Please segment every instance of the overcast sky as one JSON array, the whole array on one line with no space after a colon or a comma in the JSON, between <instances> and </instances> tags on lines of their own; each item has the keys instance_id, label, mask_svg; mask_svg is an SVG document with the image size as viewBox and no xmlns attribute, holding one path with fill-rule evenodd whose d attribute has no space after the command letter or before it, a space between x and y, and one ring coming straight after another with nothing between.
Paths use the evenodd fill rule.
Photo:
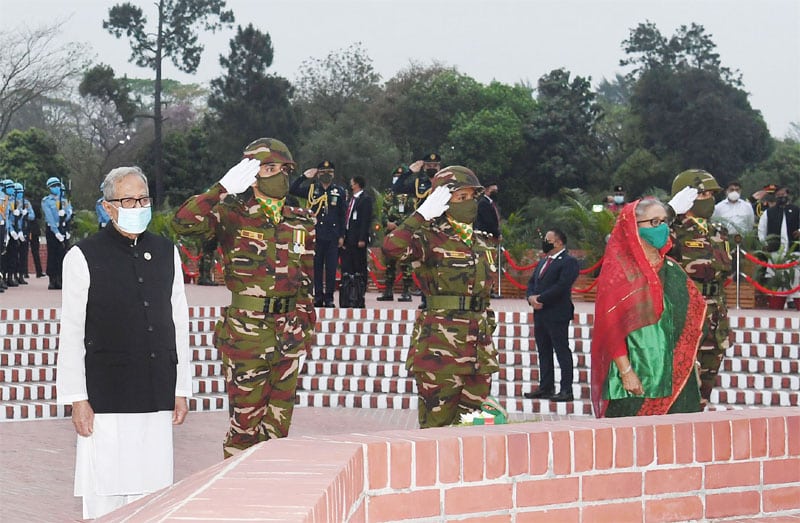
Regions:
<instances>
[{"instance_id":1,"label":"overcast sky","mask_svg":"<svg viewBox=\"0 0 800 523\"><path fill-rule=\"evenodd\" d=\"M668 38L681 24L699 23L711 34L724 66L740 71L752 106L762 112L773 136L780 138L787 134L790 122L800 122L800 0L327 0L227 0L240 25L252 24L271 35L275 53L272 71L294 81L303 60L321 57L359 41L374 62L374 67L386 81L412 61L428 64L435 60L451 66L485 84L494 79L506 83L525 81L534 85L539 77L560 66L576 75L590 76L595 87L601 79L627 72L617 64L623 56L621 45L631 28L649 19ZM89 43L97 61L111 65L119 75L150 78L150 72L127 62L130 52L127 39L118 40L101 28L113 0L0 0L0 25L3 31L26 25L33 27L69 17L62 40ZM204 83L220 75L219 54L226 54L234 29L201 37L206 49L198 72L190 77L167 65L164 76L186 82ZM145 9L152 26L155 0L129 0Z\"/></svg>"}]
</instances>

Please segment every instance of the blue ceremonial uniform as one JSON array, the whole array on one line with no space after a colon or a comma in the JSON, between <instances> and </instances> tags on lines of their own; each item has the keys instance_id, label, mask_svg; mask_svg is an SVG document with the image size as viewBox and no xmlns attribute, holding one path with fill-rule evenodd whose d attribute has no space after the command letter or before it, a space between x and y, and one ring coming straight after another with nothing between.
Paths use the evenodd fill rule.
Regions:
<instances>
[{"instance_id":1,"label":"blue ceremonial uniform","mask_svg":"<svg viewBox=\"0 0 800 523\"><path fill-rule=\"evenodd\" d=\"M46 224L47 253L48 253L46 273L50 279L49 289L60 289L63 258L68 247L68 223L72 217L73 211L71 204L63 194L63 188L58 195L50 194L43 198L41 205Z\"/></svg>"},{"instance_id":2,"label":"blue ceremonial uniform","mask_svg":"<svg viewBox=\"0 0 800 523\"><path fill-rule=\"evenodd\" d=\"M344 188L334 183L324 187L322 183L300 176L290 186L289 193L295 196L307 199L307 207L313 211L317 218L316 227L316 240L314 262L314 300L315 306L332 304L335 286L339 252L339 244L345 237L345 219L347 199Z\"/></svg>"}]
</instances>

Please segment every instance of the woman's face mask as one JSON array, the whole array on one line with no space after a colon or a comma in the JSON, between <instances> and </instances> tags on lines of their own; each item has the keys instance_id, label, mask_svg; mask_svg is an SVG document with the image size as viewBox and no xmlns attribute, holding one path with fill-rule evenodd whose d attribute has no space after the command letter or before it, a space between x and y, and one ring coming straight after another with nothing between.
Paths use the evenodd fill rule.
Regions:
<instances>
[{"instance_id":1,"label":"woman's face mask","mask_svg":"<svg viewBox=\"0 0 800 523\"><path fill-rule=\"evenodd\" d=\"M638 229L640 237L645 241L657 249L660 249L666 245L669 234L669 228L666 223L662 223L655 227L639 227Z\"/></svg>"}]
</instances>

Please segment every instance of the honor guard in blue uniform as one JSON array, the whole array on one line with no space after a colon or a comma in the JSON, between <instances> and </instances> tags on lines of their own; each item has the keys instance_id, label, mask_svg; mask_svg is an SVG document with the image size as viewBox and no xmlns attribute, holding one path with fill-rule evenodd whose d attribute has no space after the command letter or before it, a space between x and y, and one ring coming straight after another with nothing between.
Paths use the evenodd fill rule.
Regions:
<instances>
[{"instance_id":1,"label":"honor guard in blue uniform","mask_svg":"<svg viewBox=\"0 0 800 523\"><path fill-rule=\"evenodd\" d=\"M72 207L65 194L65 188L59 179L51 176L46 183L50 193L42 199L41 206L46 223L47 259L46 272L49 278L48 289L61 289L62 269L63 258L68 248L68 241L70 237L69 226L73 212Z\"/></svg>"},{"instance_id":2,"label":"honor guard in blue uniform","mask_svg":"<svg viewBox=\"0 0 800 523\"><path fill-rule=\"evenodd\" d=\"M24 197L24 186L19 182L15 182L13 186L15 194L12 200L8 219L10 226L11 243L14 244L12 266L9 276L16 275L16 282L21 285L26 285L28 261L28 240L32 221L35 219L35 212L29 200Z\"/></svg>"},{"instance_id":3,"label":"honor guard in blue uniform","mask_svg":"<svg viewBox=\"0 0 800 523\"><path fill-rule=\"evenodd\" d=\"M314 307L334 307L333 295L336 283L336 272L338 264L339 250L344 245L345 229L345 217L347 201L345 189L340 185L333 183L335 172L335 165L328 160L323 160L318 166L307 170L290 185L289 194L307 199L307 207L313 211L316 216L316 240L314 262Z\"/></svg>"}]
</instances>

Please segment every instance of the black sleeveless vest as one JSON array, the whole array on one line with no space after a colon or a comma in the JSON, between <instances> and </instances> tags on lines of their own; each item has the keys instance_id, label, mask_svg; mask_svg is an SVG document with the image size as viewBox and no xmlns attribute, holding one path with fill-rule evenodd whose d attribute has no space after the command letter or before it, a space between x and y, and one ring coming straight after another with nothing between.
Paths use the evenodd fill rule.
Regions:
<instances>
[{"instance_id":1,"label":"black sleeveless vest","mask_svg":"<svg viewBox=\"0 0 800 523\"><path fill-rule=\"evenodd\" d=\"M177 358L171 300L174 271L174 245L165 238L144 231L136 242L122 235L111 225L77 244L87 260L90 277L85 326L85 361L87 389L90 403L96 413L140 413L174 409Z\"/></svg>"},{"instance_id":2,"label":"black sleeveless vest","mask_svg":"<svg viewBox=\"0 0 800 523\"><path fill-rule=\"evenodd\" d=\"M772 252L777 251L780 247L780 238L782 223L785 215L787 223L787 232L789 236L789 245L794 239L791 234L800 227L800 214L797 207L791 204L785 206L774 206L766 210L767 228L767 235L772 237L767 239L767 251Z\"/></svg>"}]
</instances>

